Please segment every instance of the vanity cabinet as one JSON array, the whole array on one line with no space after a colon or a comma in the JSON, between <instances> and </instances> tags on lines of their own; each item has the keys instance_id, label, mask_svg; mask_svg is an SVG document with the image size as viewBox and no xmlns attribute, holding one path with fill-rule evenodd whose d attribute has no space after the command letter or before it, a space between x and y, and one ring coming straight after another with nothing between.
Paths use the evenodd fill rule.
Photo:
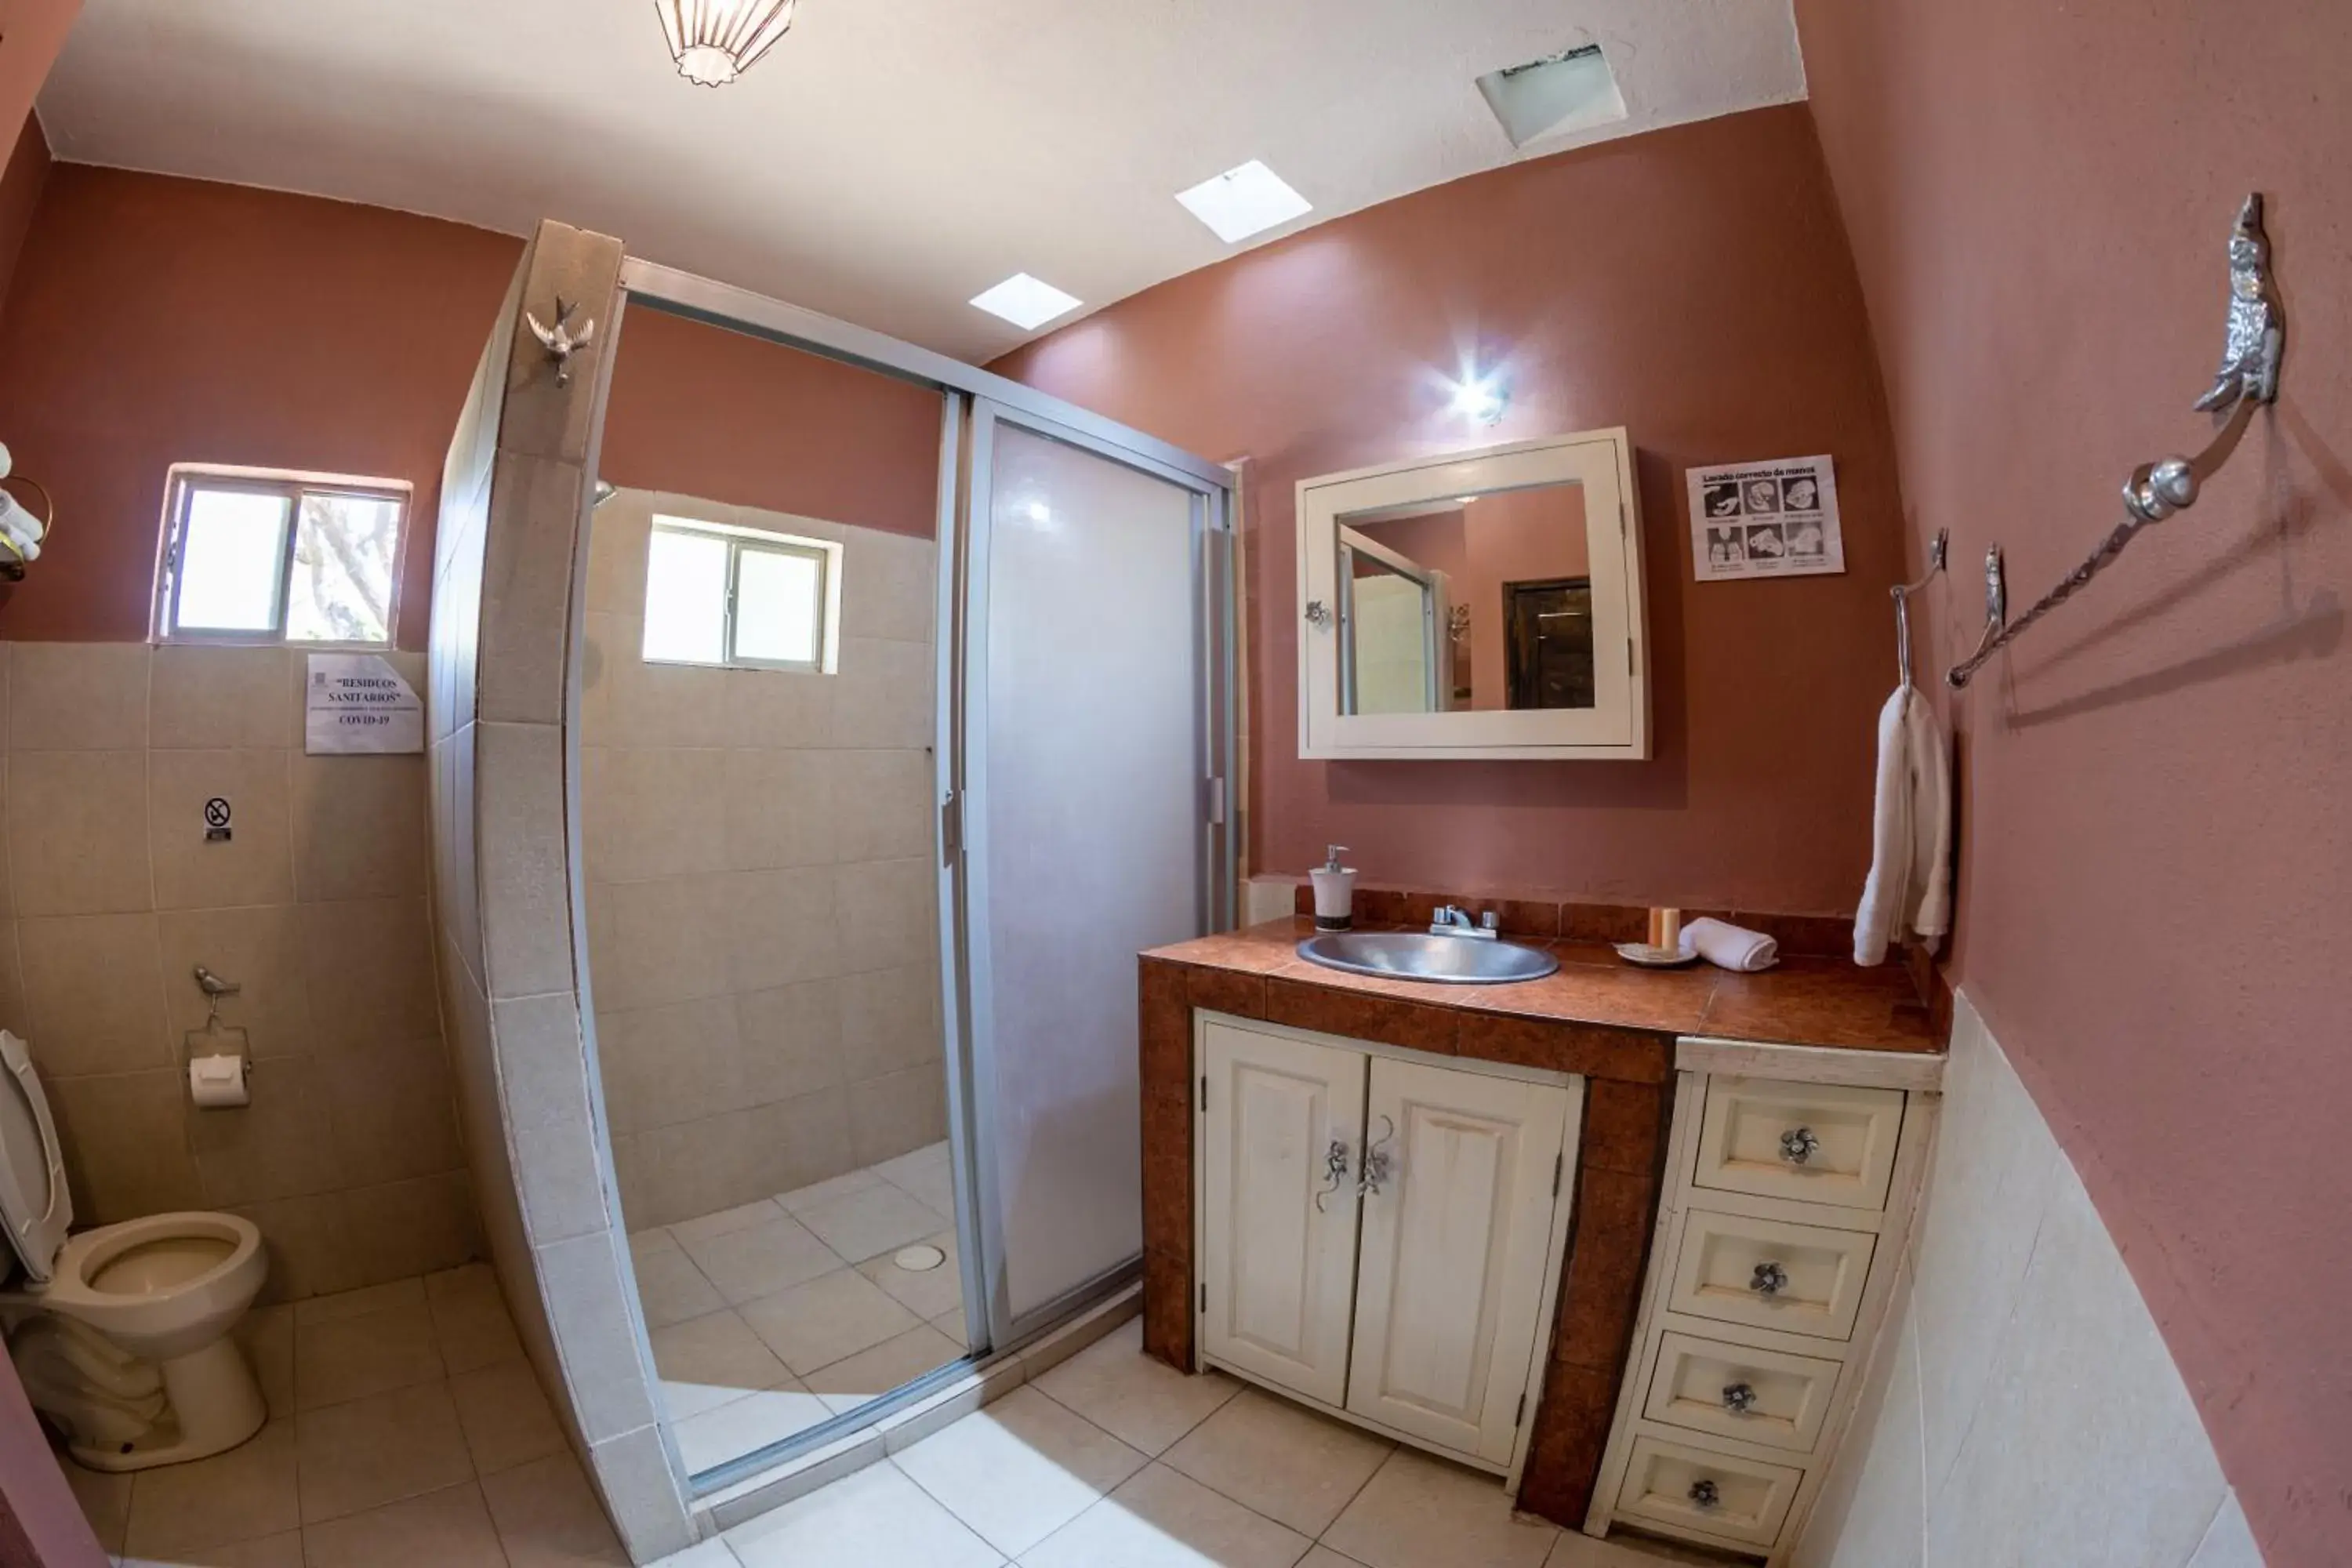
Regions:
<instances>
[{"instance_id":1,"label":"vanity cabinet","mask_svg":"<svg viewBox=\"0 0 2352 1568\"><path fill-rule=\"evenodd\" d=\"M1759 1066L1802 1074L1834 1070L1834 1053L1734 1047L1740 1071L1702 1071L1717 1042L1685 1037L1678 1046L1680 1072L1667 1176L1631 1363L1587 1521L1587 1533L1603 1536L1620 1525L1786 1563L1793 1549L1860 1391L1911 1224L1939 1100L1925 1068L1895 1059L1872 1064L1885 1081L1857 1083L1767 1076Z\"/></svg>"},{"instance_id":2,"label":"vanity cabinet","mask_svg":"<svg viewBox=\"0 0 2352 1568\"><path fill-rule=\"evenodd\" d=\"M1518 1459L1560 1258L1582 1085L1573 1077L1504 1066L1444 1067L1382 1046L1204 1013L1195 1024L1198 1342L1202 1360L1397 1438L1499 1473Z\"/></svg>"}]
</instances>

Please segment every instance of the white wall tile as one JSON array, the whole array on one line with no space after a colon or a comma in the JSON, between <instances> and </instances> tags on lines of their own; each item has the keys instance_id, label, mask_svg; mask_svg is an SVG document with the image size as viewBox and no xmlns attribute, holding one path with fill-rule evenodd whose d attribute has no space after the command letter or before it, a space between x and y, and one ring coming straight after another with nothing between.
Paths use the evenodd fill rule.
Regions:
<instances>
[{"instance_id":1,"label":"white wall tile","mask_svg":"<svg viewBox=\"0 0 2352 1568\"><path fill-rule=\"evenodd\" d=\"M1865 1406L1847 1438L1833 1476L1796 1561L1804 1568L2066 1563L2071 1568L2226 1568L2257 1563L2190 1395L2114 1243L2021 1083L1964 994L1958 1002L1943 1122L1917 1247L1915 1289L1889 1328L1899 1361L1881 1405ZM1916 1366L1914 1388L1906 1390L1905 1363Z\"/></svg>"},{"instance_id":2,"label":"white wall tile","mask_svg":"<svg viewBox=\"0 0 2352 1568\"><path fill-rule=\"evenodd\" d=\"M2226 1495L2189 1568L2263 1568L2263 1559L2234 1491Z\"/></svg>"}]
</instances>

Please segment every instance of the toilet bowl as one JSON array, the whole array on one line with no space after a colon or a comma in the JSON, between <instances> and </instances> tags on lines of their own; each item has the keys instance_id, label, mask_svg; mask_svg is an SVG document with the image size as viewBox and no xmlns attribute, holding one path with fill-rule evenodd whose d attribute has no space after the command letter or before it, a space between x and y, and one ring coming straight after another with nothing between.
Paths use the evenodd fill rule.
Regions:
<instances>
[{"instance_id":1,"label":"toilet bowl","mask_svg":"<svg viewBox=\"0 0 2352 1568\"><path fill-rule=\"evenodd\" d=\"M146 1216L68 1236L71 1207L53 1121L25 1042L0 1033L0 1225L24 1269L20 1288L0 1292L0 1313L14 1324L32 1313L50 1313L91 1329L119 1352L157 1364L165 1396L163 1412L138 1436L121 1438L121 1405L99 1387L79 1385L73 1356L47 1355L24 1369L33 1402L68 1433L72 1457L89 1468L123 1472L200 1458L237 1446L259 1429L268 1414L257 1383L230 1335L267 1279L267 1258L257 1226L241 1216L185 1211Z\"/></svg>"}]
</instances>

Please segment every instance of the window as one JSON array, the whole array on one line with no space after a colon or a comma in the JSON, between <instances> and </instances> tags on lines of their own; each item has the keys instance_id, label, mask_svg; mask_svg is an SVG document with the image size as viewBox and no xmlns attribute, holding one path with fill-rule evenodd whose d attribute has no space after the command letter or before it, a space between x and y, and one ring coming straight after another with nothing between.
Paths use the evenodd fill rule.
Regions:
<instances>
[{"instance_id":1,"label":"window","mask_svg":"<svg viewBox=\"0 0 2352 1568\"><path fill-rule=\"evenodd\" d=\"M156 601L156 631L160 639L389 646L396 615L397 576L411 488L404 482L266 471L174 466L167 488L165 538Z\"/></svg>"},{"instance_id":2,"label":"window","mask_svg":"<svg viewBox=\"0 0 2352 1568\"><path fill-rule=\"evenodd\" d=\"M836 617L841 546L825 542L674 518L656 517L649 542L642 654L649 661L831 672L836 666Z\"/></svg>"}]
</instances>

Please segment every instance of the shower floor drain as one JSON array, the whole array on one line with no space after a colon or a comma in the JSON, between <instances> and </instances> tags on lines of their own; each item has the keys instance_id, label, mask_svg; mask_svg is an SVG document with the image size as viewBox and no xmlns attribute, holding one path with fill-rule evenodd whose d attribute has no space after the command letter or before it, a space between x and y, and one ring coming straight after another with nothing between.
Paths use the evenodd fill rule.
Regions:
<instances>
[{"instance_id":1,"label":"shower floor drain","mask_svg":"<svg viewBox=\"0 0 2352 1568\"><path fill-rule=\"evenodd\" d=\"M945 1262L945 1254L940 1247L927 1244L918 1244L902 1248L894 1255L893 1261L898 1268L909 1272L923 1272L936 1269Z\"/></svg>"}]
</instances>

